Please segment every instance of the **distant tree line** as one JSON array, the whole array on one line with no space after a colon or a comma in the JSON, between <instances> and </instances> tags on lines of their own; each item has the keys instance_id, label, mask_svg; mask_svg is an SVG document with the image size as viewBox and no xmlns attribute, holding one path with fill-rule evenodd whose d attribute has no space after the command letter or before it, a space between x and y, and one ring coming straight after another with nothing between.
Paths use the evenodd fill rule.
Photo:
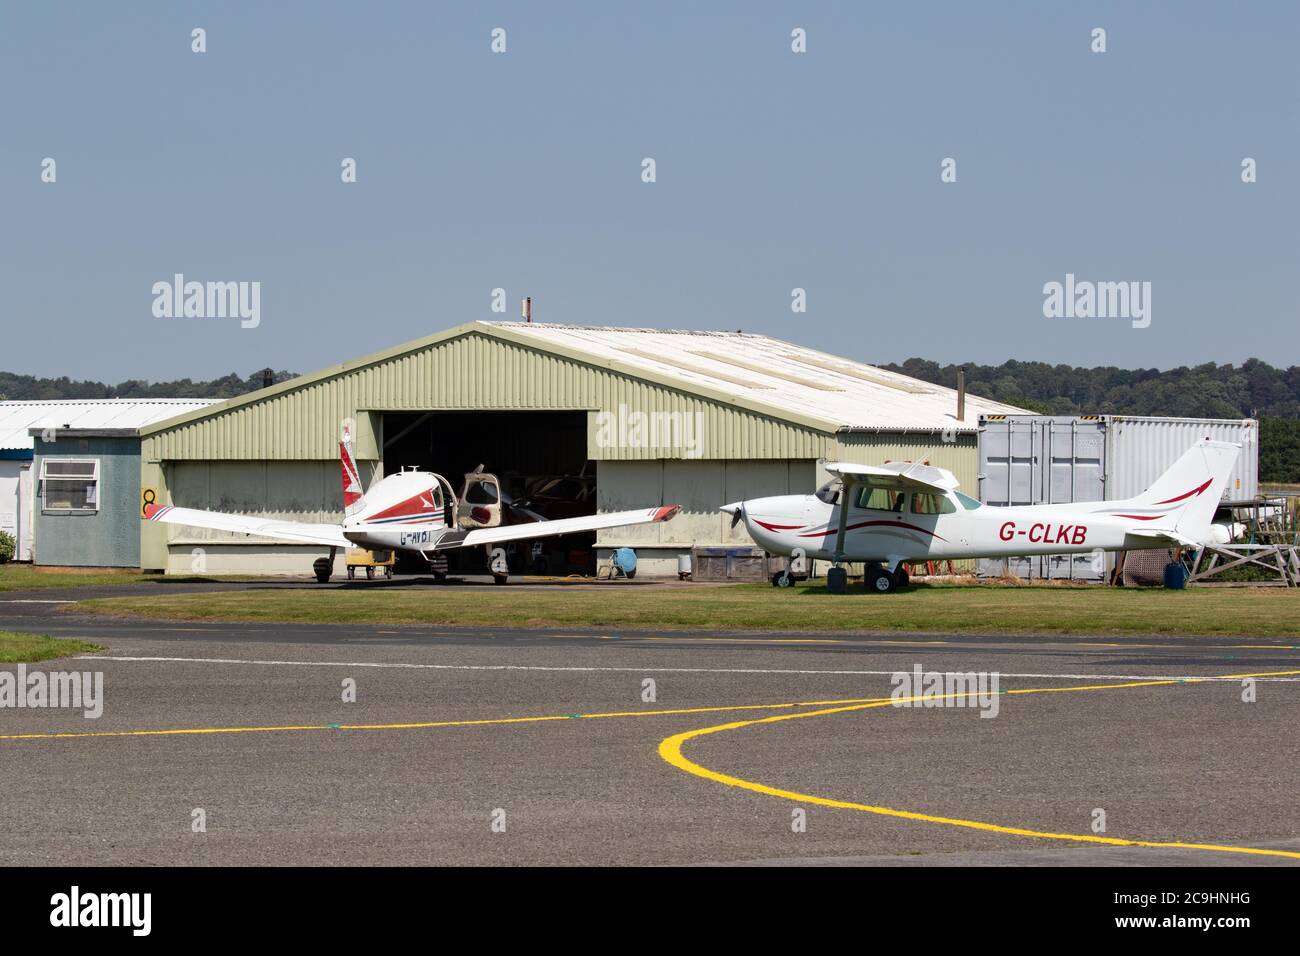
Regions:
<instances>
[{"instance_id":1,"label":"distant tree line","mask_svg":"<svg viewBox=\"0 0 1300 956\"><path fill-rule=\"evenodd\" d=\"M1167 370L1106 367L1086 368L1011 360L998 366L941 364L913 357L902 363L880 366L929 382L955 388L958 368L965 367L968 392L1045 414L1119 414L1217 418L1256 418L1260 420L1260 479L1269 482L1300 483L1300 367L1276 368L1258 359L1249 359L1240 366L1208 364ZM59 378L51 379L0 372L0 399L14 400L176 397L181 398L231 398L263 388L264 372L259 370L243 378L234 373L208 381L179 380L160 382L129 380L116 385ZM294 377L297 373L276 370L271 378L277 384Z\"/></svg>"},{"instance_id":2,"label":"distant tree line","mask_svg":"<svg viewBox=\"0 0 1300 956\"><path fill-rule=\"evenodd\" d=\"M1260 420L1260 481L1300 483L1300 366L1279 369L1253 357L1239 366L1213 363L1165 370L1106 367L1085 368L1034 362L1009 361L997 366L965 364L968 392L1045 414L1120 414L1211 418L1255 418ZM880 366L926 381L955 388L959 366L912 358L902 363Z\"/></svg>"},{"instance_id":3,"label":"distant tree line","mask_svg":"<svg viewBox=\"0 0 1300 956\"><path fill-rule=\"evenodd\" d=\"M41 378L0 371L0 399L13 401L30 400L142 398L206 398L227 399L264 388L264 369L242 378L234 373L208 381L193 381L189 378L153 383L143 380L129 380L113 385L90 381L73 380L67 377ZM276 370L271 376L273 385L296 377L297 373Z\"/></svg>"}]
</instances>

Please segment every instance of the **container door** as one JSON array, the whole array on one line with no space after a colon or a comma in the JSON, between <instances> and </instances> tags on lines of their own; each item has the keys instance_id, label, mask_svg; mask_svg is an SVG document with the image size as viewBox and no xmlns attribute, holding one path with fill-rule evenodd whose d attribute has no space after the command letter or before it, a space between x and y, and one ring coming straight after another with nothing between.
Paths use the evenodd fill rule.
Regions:
<instances>
[{"instance_id":1,"label":"container door","mask_svg":"<svg viewBox=\"0 0 1300 956\"><path fill-rule=\"evenodd\" d=\"M980 500L992 505L1013 506L1077 502L1104 500L1106 488L1106 421L1099 416L998 416L982 420L980 436ZM1103 580L1107 568L1091 554L1066 554L979 560L978 574L985 577L1008 574L1027 579Z\"/></svg>"}]
</instances>

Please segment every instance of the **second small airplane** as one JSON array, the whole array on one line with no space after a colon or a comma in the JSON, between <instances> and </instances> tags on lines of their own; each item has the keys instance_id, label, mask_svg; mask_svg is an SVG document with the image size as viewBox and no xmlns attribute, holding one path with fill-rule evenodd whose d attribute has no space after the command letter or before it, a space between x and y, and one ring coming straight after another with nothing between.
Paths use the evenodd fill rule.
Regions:
<instances>
[{"instance_id":1,"label":"second small airplane","mask_svg":"<svg viewBox=\"0 0 1300 956\"><path fill-rule=\"evenodd\" d=\"M477 546L489 547L489 568L496 583L504 584L508 577L505 549L491 547L509 542L670 520L681 510L677 504L635 510L502 526L502 491L496 476L477 472L467 475L459 498L443 475L413 469L386 476L367 491L363 491L348 432L344 432L339 448L345 518L342 525L278 520L153 504L146 507L143 516L147 520L329 547L329 556L316 559L313 570L319 582L328 582L338 549L356 546L373 551L403 550L422 553L439 579L446 575L446 551Z\"/></svg>"},{"instance_id":2,"label":"second small airplane","mask_svg":"<svg viewBox=\"0 0 1300 956\"><path fill-rule=\"evenodd\" d=\"M1241 446L1206 439L1191 447L1142 494L1127 500L1003 507L984 504L958 491L958 479L947 469L907 462L873 466L831 462L823 467L833 478L813 495L787 495L736 502L721 508L733 516L732 526L742 522L754 541L773 554L832 561L838 568L846 562L866 562L866 588L883 594L907 584L906 561L1033 555L1162 548L1171 544L1195 547L1228 541L1231 531L1212 522ZM773 583L788 585L792 576L783 572Z\"/></svg>"}]
</instances>

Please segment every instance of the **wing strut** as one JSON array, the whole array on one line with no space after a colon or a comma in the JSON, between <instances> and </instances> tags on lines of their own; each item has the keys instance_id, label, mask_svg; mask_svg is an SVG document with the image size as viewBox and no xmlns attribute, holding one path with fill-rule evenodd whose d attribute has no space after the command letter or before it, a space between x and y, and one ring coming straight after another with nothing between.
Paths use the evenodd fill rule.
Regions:
<instances>
[{"instance_id":1,"label":"wing strut","mask_svg":"<svg viewBox=\"0 0 1300 956\"><path fill-rule=\"evenodd\" d=\"M843 479L838 527L834 557L834 564L838 567L844 563L845 555L845 540L850 499L852 490L855 484L847 475Z\"/></svg>"}]
</instances>

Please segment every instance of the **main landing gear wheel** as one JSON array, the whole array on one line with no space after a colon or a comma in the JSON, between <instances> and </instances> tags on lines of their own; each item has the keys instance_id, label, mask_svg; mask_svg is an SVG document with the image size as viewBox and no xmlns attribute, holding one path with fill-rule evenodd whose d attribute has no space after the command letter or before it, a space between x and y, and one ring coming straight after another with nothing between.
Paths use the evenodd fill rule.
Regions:
<instances>
[{"instance_id":1,"label":"main landing gear wheel","mask_svg":"<svg viewBox=\"0 0 1300 956\"><path fill-rule=\"evenodd\" d=\"M315 560L313 564L313 569L317 582L322 583L328 583L331 576L333 563L330 559L321 557Z\"/></svg>"},{"instance_id":2,"label":"main landing gear wheel","mask_svg":"<svg viewBox=\"0 0 1300 956\"><path fill-rule=\"evenodd\" d=\"M898 585L894 575L882 568L867 569L864 582L868 591L881 594L890 593L896 590Z\"/></svg>"},{"instance_id":3,"label":"main landing gear wheel","mask_svg":"<svg viewBox=\"0 0 1300 956\"><path fill-rule=\"evenodd\" d=\"M908 587L910 582L910 578L908 573L904 566L900 565L894 574L896 587L900 589Z\"/></svg>"},{"instance_id":4,"label":"main landing gear wheel","mask_svg":"<svg viewBox=\"0 0 1300 956\"><path fill-rule=\"evenodd\" d=\"M507 583L508 578L508 574L499 574L493 573L493 580L495 585L503 585Z\"/></svg>"},{"instance_id":5,"label":"main landing gear wheel","mask_svg":"<svg viewBox=\"0 0 1300 956\"><path fill-rule=\"evenodd\" d=\"M788 572L783 570L774 574L771 580L772 586L780 588L790 588L794 582L793 578Z\"/></svg>"}]
</instances>

